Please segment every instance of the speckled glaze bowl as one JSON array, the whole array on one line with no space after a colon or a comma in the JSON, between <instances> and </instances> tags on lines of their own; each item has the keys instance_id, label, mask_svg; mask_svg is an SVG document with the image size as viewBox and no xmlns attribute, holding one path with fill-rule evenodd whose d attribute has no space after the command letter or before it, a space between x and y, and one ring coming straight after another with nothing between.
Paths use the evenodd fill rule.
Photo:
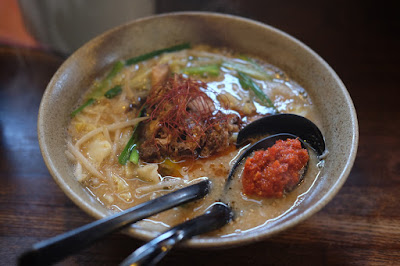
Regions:
<instances>
[{"instance_id":1,"label":"speckled glaze bowl","mask_svg":"<svg viewBox=\"0 0 400 266\"><path fill-rule=\"evenodd\" d=\"M38 134L41 151L50 173L61 188L76 204L89 214L97 218L105 217L109 212L86 191L74 177L72 166L64 154L66 147L66 128L69 121L69 115L78 100L94 79L108 71L114 61L131 57L184 42L209 44L215 46L229 47L239 52L256 55L286 72L291 78L299 83L307 90L319 112L328 152L323 171L306 198L289 212L277 221L238 236L226 237L197 237L185 243L191 247L223 247L253 242L271 236L297 224L314 214L329 202L340 189L348 176L355 158L358 144L358 126L356 114L352 101L343 83L329 65L319 56L305 45L287 34L265 24L238 17L213 13L190 12L160 15L141 19L116 28L101 35L87 43L68 58L54 75L45 92L40 107L38 121ZM148 240L156 235L150 232L130 228L126 232L135 237Z\"/></svg>"}]
</instances>

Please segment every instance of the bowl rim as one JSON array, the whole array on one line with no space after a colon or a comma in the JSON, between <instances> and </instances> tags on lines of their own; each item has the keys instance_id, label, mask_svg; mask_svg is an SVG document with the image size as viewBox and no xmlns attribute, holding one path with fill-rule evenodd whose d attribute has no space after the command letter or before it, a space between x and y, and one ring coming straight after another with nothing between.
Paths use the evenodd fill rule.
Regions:
<instances>
[{"instance_id":1,"label":"bowl rim","mask_svg":"<svg viewBox=\"0 0 400 266\"><path fill-rule=\"evenodd\" d=\"M274 27L261 22L239 16L214 12L198 11L182 11L159 14L137 19L113 28L88 41L67 58L55 73L47 86L42 98L39 109L37 125L38 138L40 150L45 163L52 177L65 194L79 207L86 212L97 219L105 217L101 212L97 210L87 202L81 200L79 195L69 186L55 166L52 159L49 155L49 148L46 144L45 139L45 133L43 127L45 123L45 116L44 112L45 106L51 96L58 77L67 67L69 61L76 56L77 52L85 47L90 43L95 42L114 32L118 31L133 24L166 17L193 16L208 17L210 16L222 19L235 20L253 26L261 27L287 39L303 49L321 64L329 73L339 87L346 101L346 105L349 109L349 115L352 127L351 129L352 135L350 153L346 163L334 185L315 203L303 213L290 221L279 224L261 234L257 230L253 230L240 235L227 237L219 237L217 242L214 238L193 238L185 242L183 246L199 248L219 247L223 246L225 247L236 246L246 244L270 237L298 224L317 212L323 208L338 192L345 182L350 172L356 157L359 139L359 133L358 122L355 108L349 93L341 80L333 69L315 52L305 44L296 38ZM124 232L136 238L147 240L154 236L150 233L139 229L127 228Z\"/></svg>"}]
</instances>

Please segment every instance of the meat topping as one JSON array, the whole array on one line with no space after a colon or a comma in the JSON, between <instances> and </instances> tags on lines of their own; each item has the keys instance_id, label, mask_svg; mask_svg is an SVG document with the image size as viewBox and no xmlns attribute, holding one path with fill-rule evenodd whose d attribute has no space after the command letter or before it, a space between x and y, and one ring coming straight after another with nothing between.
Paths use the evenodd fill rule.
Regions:
<instances>
[{"instance_id":1,"label":"meat topping","mask_svg":"<svg viewBox=\"0 0 400 266\"><path fill-rule=\"evenodd\" d=\"M150 116L150 121L144 124L141 131L141 136L144 140L140 146L140 155L143 160L150 162L160 161L168 157L175 160L179 160L188 157L196 158L199 157L207 157L223 150L233 143L232 134L240 129L242 123L240 117L234 113L227 114L222 111L217 109L212 100L206 93L207 87L205 83L193 80L176 74L172 77L168 78L164 84L153 86L146 103L147 108L147 112Z\"/></svg>"}]
</instances>

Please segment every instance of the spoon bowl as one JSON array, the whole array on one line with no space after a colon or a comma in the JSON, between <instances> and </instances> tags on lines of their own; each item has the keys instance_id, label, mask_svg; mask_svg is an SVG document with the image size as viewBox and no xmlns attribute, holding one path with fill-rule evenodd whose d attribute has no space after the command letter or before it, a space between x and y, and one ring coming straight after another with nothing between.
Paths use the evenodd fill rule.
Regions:
<instances>
[{"instance_id":1,"label":"spoon bowl","mask_svg":"<svg viewBox=\"0 0 400 266\"><path fill-rule=\"evenodd\" d=\"M253 144L249 147L241 154L232 167L229 174L224 187L224 191L227 192L229 189L232 180L238 167L255 151L261 150L265 150L274 145L278 140L297 139L301 142L302 149L307 149L306 143L299 137L292 134L286 133L281 133L266 137L260 140ZM254 123L258 124L257 120L247 126L250 128L244 128L246 132L250 133L255 127L251 126ZM308 162L303 170L299 179L299 183L302 180L307 170ZM313 124L312 122L305 118L306 124ZM323 138L317 140L324 144ZM264 127L262 128L265 130L268 128ZM264 121L270 121L269 119ZM241 130L239 134L242 132ZM322 138L322 133L321 136Z\"/></svg>"},{"instance_id":2,"label":"spoon bowl","mask_svg":"<svg viewBox=\"0 0 400 266\"><path fill-rule=\"evenodd\" d=\"M288 133L295 135L308 144L315 150L318 155L322 155L325 150L325 143L324 138L319 128L311 121L305 117L294 114L275 114L258 119L249 124L240 131L237 138L237 145L239 146L243 144L246 140L267 134Z\"/></svg>"}]
</instances>

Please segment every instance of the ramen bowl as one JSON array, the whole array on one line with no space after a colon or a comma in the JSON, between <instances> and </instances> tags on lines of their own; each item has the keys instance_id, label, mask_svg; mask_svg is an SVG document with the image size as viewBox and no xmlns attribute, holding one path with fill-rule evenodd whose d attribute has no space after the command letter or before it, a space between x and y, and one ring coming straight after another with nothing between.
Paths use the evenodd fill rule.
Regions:
<instances>
[{"instance_id":1,"label":"ramen bowl","mask_svg":"<svg viewBox=\"0 0 400 266\"><path fill-rule=\"evenodd\" d=\"M70 114L83 94L89 87L95 78L102 76L109 71L115 61L125 59L181 43L202 44L219 47L227 47L241 53L254 55L281 69L306 90L319 114L320 126L325 138L328 153L324 160L324 167L305 197L278 219L248 231L224 237L212 236L199 236L186 242L188 247L224 247L245 244L266 238L283 231L303 221L318 211L332 199L342 186L349 174L355 158L358 144L358 126L356 114L352 101L342 81L324 60L304 44L285 33L270 26L251 20L234 16L200 12L181 12L154 16L137 20L113 29L91 40L70 56L57 71L48 85L41 102L38 119L38 132L40 148L46 164L53 178L69 198L87 213L99 219L112 213L96 200L74 177L72 164L64 153L66 149L66 129L70 120ZM134 237L147 240L155 236L156 232L131 227L124 232Z\"/></svg>"}]
</instances>

